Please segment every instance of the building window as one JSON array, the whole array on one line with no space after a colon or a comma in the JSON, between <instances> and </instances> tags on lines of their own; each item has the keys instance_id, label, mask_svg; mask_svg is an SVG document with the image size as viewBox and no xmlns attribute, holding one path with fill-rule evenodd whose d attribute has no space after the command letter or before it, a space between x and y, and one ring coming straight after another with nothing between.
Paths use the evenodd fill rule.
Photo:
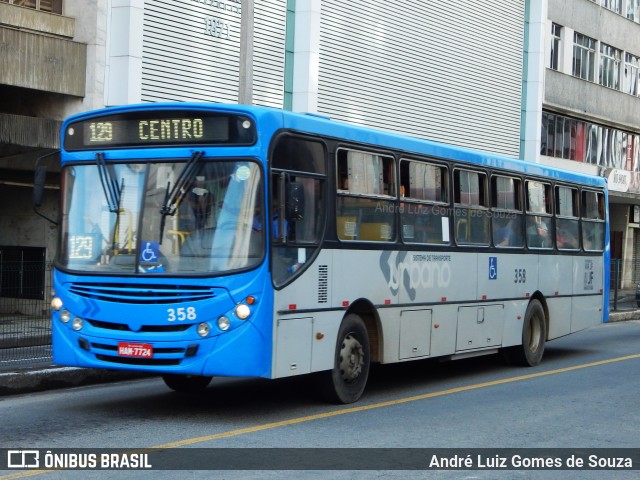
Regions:
<instances>
[{"instance_id":1,"label":"building window","mask_svg":"<svg viewBox=\"0 0 640 480\"><path fill-rule=\"evenodd\" d=\"M17 6L39 10L45 12L55 13L58 14L62 14L62 0L0 0L0 3L8 3Z\"/></svg>"},{"instance_id":2,"label":"building window","mask_svg":"<svg viewBox=\"0 0 640 480\"><path fill-rule=\"evenodd\" d=\"M622 0L602 0L601 3L602 6L619 14L623 13L622 12Z\"/></svg>"},{"instance_id":3,"label":"building window","mask_svg":"<svg viewBox=\"0 0 640 480\"><path fill-rule=\"evenodd\" d=\"M620 83L621 51L601 42L600 47L600 58L599 83L604 86L615 89L620 89Z\"/></svg>"},{"instance_id":4,"label":"building window","mask_svg":"<svg viewBox=\"0 0 640 480\"><path fill-rule=\"evenodd\" d=\"M541 154L553 157L567 159L594 164L607 168L614 168L632 171L640 171L640 135L634 134L611 128L543 111L542 119L541 140Z\"/></svg>"},{"instance_id":5,"label":"building window","mask_svg":"<svg viewBox=\"0 0 640 480\"><path fill-rule=\"evenodd\" d=\"M551 51L549 68L555 70L559 70L560 60L560 54L561 36L562 26L552 23L551 32Z\"/></svg>"},{"instance_id":6,"label":"building window","mask_svg":"<svg viewBox=\"0 0 640 480\"><path fill-rule=\"evenodd\" d=\"M595 63L595 48L596 40L576 32L574 34L573 70L572 74L577 77L585 80L594 81Z\"/></svg>"},{"instance_id":7,"label":"building window","mask_svg":"<svg viewBox=\"0 0 640 480\"><path fill-rule=\"evenodd\" d=\"M627 18L637 23L640 23L640 0L627 0Z\"/></svg>"},{"instance_id":8,"label":"building window","mask_svg":"<svg viewBox=\"0 0 640 480\"><path fill-rule=\"evenodd\" d=\"M624 75L624 80L623 91L634 96L638 96L639 92L638 86L640 74L640 58L639 58L626 52L625 56Z\"/></svg>"}]
</instances>

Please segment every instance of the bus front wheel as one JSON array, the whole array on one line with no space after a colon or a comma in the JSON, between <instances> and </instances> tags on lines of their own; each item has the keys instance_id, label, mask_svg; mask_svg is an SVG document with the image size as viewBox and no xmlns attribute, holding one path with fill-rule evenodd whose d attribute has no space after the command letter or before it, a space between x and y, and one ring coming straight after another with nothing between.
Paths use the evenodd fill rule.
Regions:
<instances>
[{"instance_id":1,"label":"bus front wheel","mask_svg":"<svg viewBox=\"0 0 640 480\"><path fill-rule=\"evenodd\" d=\"M212 380L211 376L188 375L168 374L162 376L163 380L168 387L178 392L189 393L195 393L204 390Z\"/></svg>"},{"instance_id":2,"label":"bus front wheel","mask_svg":"<svg viewBox=\"0 0 640 480\"><path fill-rule=\"evenodd\" d=\"M539 365L542 359L545 347L545 343L547 330L544 309L539 300L534 299L529 304L526 311L523 325L522 340L522 344L520 345L503 349L507 363L512 364L526 366L535 366Z\"/></svg>"},{"instance_id":3,"label":"bus front wheel","mask_svg":"<svg viewBox=\"0 0 640 480\"><path fill-rule=\"evenodd\" d=\"M370 365L370 346L366 327L362 319L357 314L349 314L343 320L338 333L333 369L320 374L318 385L321 395L327 400L333 403L352 403L358 400L364 391L368 377Z\"/></svg>"}]
</instances>

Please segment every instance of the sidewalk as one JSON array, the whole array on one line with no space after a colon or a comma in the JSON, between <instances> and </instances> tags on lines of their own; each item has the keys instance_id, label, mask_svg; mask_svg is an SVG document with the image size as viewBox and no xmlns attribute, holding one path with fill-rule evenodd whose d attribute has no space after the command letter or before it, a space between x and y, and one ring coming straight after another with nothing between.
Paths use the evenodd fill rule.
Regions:
<instances>
[{"instance_id":1,"label":"sidewalk","mask_svg":"<svg viewBox=\"0 0 640 480\"><path fill-rule=\"evenodd\" d=\"M49 326L39 323L22 328L19 321L15 319L7 324L13 333L20 332L20 341L0 337L0 360L9 358L10 360L0 362L0 396L12 394L26 393L44 390L149 377L150 375L131 371L89 369L72 367L60 367L52 365ZM614 292L611 292L609 322L640 320L640 308L636 305L635 290L620 290L617 297L617 305L614 305ZM10 331L5 328L0 333Z\"/></svg>"},{"instance_id":2,"label":"sidewalk","mask_svg":"<svg viewBox=\"0 0 640 480\"><path fill-rule=\"evenodd\" d=\"M633 289L618 290L617 300L612 290L610 293L610 299L609 320L610 322L640 319L640 308L637 304L635 296L635 290Z\"/></svg>"}]
</instances>

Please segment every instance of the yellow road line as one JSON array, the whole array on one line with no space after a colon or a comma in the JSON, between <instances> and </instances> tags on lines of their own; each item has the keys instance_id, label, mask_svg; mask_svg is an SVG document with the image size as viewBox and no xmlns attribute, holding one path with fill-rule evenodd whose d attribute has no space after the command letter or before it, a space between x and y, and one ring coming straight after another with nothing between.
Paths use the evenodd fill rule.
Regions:
<instances>
[{"instance_id":1,"label":"yellow road line","mask_svg":"<svg viewBox=\"0 0 640 480\"><path fill-rule=\"evenodd\" d=\"M176 448L199 443L238 436L298 424L349 414L361 412L413 402L468 391L526 380L584 369L608 364L640 358L640 354L634 354L595 362L508 378L459 387L377 403L353 407L348 407L328 412L259 425L224 432L166 443L147 448L152 449L163 449ZM23 471L8 475L0 476L0 480L11 480L40 474L56 470L36 470L32 471Z\"/></svg>"},{"instance_id":2,"label":"yellow road line","mask_svg":"<svg viewBox=\"0 0 640 480\"><path fill-rule=\"evenodd\" d=\"M174 448L214 440L227 438L287 426L348 414L362 412L375 409L393 406L467 391L520 381L587 368L628 360L640 358L640 353L601 361L548 371L513 377L434 392L361 406L343 408L338 410L302 417L233 430L225 432L157 445L151 448Z\"/></svg>"}]
</instances>

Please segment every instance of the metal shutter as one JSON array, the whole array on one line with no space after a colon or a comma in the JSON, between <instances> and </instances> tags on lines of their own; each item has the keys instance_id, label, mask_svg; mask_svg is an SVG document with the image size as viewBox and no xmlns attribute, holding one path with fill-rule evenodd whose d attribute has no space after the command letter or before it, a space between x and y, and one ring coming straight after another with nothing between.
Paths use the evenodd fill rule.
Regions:
<instances>
[{"instance_id":1,"label":"metal shutter","mask_svg":"<svg viewBox=\"0 0 640 480\"><path fill-rule=\"evenodd\" d=\"M321 24L318 111L334 118L468 147L476 148L517 157L519 153L523 62L524 0L490 0L479 2L475 0L407 2L391 2L384 0L321 0Z\"/></svg>"},{"instance_id":2,"label":"metal shutter","mask_svg":"<svg viewBox=\"0 0 640 480\"><path fill-rule=\"evenodd\" d=\"M261 105L282 108L284 99L284 72L285 50L286 18L287 0L255 0L254 22L253 97L255 105Z\"/></svg>"},{"instance_id":3,"label":"metal shutter","mask_svg":"<svg viewBox=\"0 0 640 480\"><path fill-rule=\"evenodd\" d=\"M142 79L142 101L207 101L236 103L238 99L238 88L240 41L240 2L232 0L195 1L149 0L145 2L143 26ZM286 0L256 1L254 17L254 99L256 104L282 107L283 98L284 56ZM228 27L228 39L224 34L220 37L207 34L205 30L205 19L218 20Z\"/></svg>"}]
</instances>

